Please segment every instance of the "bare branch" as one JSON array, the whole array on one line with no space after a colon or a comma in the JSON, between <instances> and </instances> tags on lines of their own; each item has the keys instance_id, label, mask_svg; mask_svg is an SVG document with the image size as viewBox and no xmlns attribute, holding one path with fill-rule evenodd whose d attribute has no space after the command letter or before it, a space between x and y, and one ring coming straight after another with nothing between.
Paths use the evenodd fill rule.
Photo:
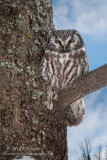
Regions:
<instances>
[{"instance_id":1,"label":"bare branch","mask_svg":"<svg viewBox=\"0 0 107 160\"><path fill-rule=\"evenodd\" d=\"M82 153L81 160L91 160L91 159L90 155L92 151L92 147L90 141L87 139L83 139L85 140L81 143L80 148Z\"/></svg>"},{"instance_id":2,"label":"bare branch","mask_svg":"<svg viewBox=\"0 0 107 160\"><path fill-rule=\"evenodd\" d=\"M60 107L58 107L56 106L61 106L61 108L61 109L66 107L71 103L80 98L86 96L86 95L91 93L104 87L105 86L107 86L107 64L105 64L105 65L90 72L86 75L82 76L75 81L74 84L65 89L58 91L58 99L59 100L55 101L55 106L57 107L57 111L58 109L59 108L60 110Z\"/></svg>"},{"instance_id":3,"label":"bare branch","mask_svg":"<svg viewBox=\"0 0 107 160\"><path fill-rule=\"evenodd\" d=\"M102 145L99 145L97 149L98 151L98 153L94 155L94 158L97 160L101 160L102 158L102 148L103 150Z\"/></svg>"}]
</instances>

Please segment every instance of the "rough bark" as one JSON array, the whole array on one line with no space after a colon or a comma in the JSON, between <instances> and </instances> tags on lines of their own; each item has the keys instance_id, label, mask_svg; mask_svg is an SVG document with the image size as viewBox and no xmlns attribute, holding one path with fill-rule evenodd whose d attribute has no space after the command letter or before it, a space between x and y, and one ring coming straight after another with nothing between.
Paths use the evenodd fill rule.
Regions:
<instances>
[{"instance_id":1,"label":"rough bark","mask_svg":"<svg viewBox=\"0 0 107 160\"><path fill-rule=\"evenodd\" d=\"M4 0L0 2L0 40L1 47L0 50L0 110L1 114L0 119L1 124L0 151L0 160L9 160L19 154L29 155L33 156L37 160L67 160L66 128L65 122L63 123L64 120L59 121L58 119L59 115L55 111L51 111L44 107L43 103L46 98L46 87L40 77L39 72L40 64L44 51L44 46L48 36L54 28L52 16L52 8L50 0L25 0L21 1L17 0Z\"/></svg>"}]
</instances>

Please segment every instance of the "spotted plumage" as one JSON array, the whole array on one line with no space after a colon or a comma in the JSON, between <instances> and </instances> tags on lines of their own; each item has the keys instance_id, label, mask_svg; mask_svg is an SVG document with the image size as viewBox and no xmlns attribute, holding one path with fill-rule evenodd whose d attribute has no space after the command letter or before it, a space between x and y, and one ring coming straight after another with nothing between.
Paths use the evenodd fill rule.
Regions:
<instances>
[{"instance_id":1,"label":"spotted plumage","mask_svg":"<svg viewBox=\"0 0 107 160\"><path fill-rule=\"evenodd\" d=\"M50 38L46 48L42 63L41 69L42 71L42 75L46 82L50 84L53 88L57 90L58 89L64 88L72 84L76 79L82 75L86 74L88 71L89 66L88 62L88 58L86 52L85 46L83 41L80 35L77 31L73 30L58 30L54 32ZM79 114L81 115L81 120L85 111L85 105L83 97L82 99L78 100L78 103L74 103L73 106L71 105L70 104L67 116L67 121L68 125L77 125L79 122L78 117L79 117ZM81 114L80 114L79 111L81 111ZM79 104L79 108L78 106L77 104ZM77 117L74 115L78 115ZM80 105L79 103L80 100ZM76 109L76 114L75 112ZM72 118L73 116L73 120Z\"/></svg>"}]
</instances>

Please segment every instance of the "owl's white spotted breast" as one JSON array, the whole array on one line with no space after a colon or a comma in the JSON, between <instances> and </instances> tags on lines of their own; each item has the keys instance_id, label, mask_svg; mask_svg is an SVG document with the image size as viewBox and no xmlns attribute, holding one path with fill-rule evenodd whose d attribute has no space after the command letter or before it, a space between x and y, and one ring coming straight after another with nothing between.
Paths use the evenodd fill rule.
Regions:
<instances>
[{"instance_id":1,"label":"owl's white spotted breast","mask_svg":"<svg viewBox=\"0 0 107 160\"><path fill-rule=\"evenodd\" d=\"M42 68L41 66L42 71L42 75L45 80L55 88L63 88L69 85L70 84L81 75L84 74L86 74L88 71L88 65L87 63L88 59L86 53L87 52L81 51L81 52L76 54L72 53L58 53L53 51L53 52L48 50L45 54L43 59Z\"/></svg>"}]
</instances>

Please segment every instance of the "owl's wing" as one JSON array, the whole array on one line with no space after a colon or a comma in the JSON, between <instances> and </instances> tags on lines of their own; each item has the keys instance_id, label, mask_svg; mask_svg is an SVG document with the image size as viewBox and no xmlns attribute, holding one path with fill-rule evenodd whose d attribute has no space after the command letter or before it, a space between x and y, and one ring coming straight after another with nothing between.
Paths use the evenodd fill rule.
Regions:
<instances>
[{"instance_id":1,"label":"owl's wing","mask_svg":"<svg viewBox=\"0 0 107 160\"><path fill-rule=\"evenodd\" d=\"M88 73L89 69L89 62L87 54L86 54L84 58L83 66L83 70L82 75L84 75Z\"/></svg>"}]
</instances>

